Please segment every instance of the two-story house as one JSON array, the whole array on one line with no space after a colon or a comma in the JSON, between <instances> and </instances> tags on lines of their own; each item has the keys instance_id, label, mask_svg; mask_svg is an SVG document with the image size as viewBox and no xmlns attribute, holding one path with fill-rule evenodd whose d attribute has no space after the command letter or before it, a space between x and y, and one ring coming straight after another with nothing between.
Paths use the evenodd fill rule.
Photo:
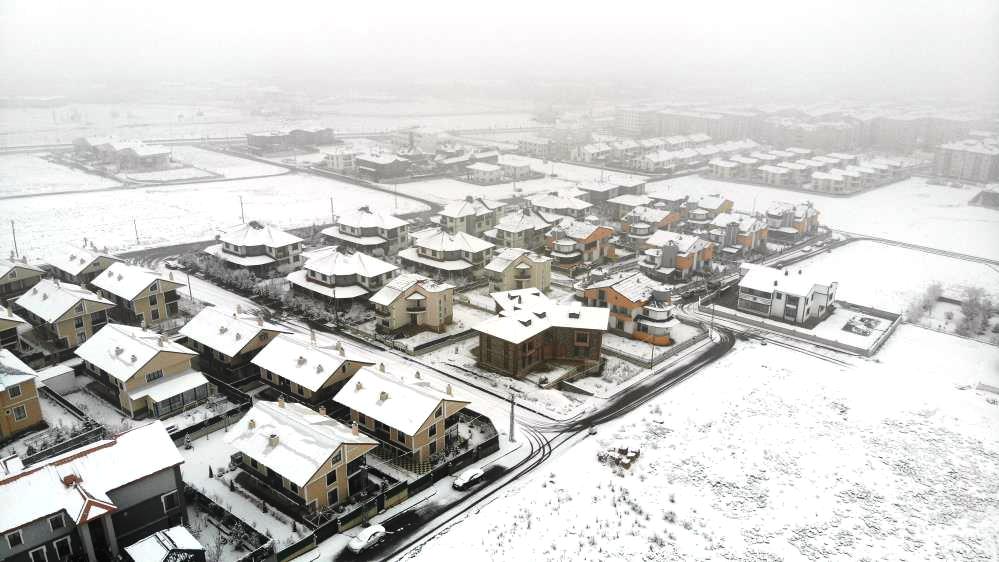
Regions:
<instances>
[{"instance_id":1,"label":"two-story house","mask_svg":"<svg viewBox=\"0 0 999 562\"><path fill-rule=\"evenodd\" d=\"M416 273L408 273L396 277L375 294L371 298L378 321L375 329L380 333L395 333L401 331L413 332L428 330L442 333L453 320L453 301L454 285L435 281Z\"/></svg>"},{"instance_id":2,"label":"two-story house","mask_svg":"<svg viewBox=\"0 0 999 562\"><path fill-rule=\"evenodd\" d=\"M252 221L221 232L216 237L221 243L206 248L202 251L230 267L246 269L256 274L265 274L276 271L281 272L293 269L301 264L302 239L296 236L257 221Z\"/></svg>"},{"instance_id":3,"label":"two-story house","mask_svg":"<svg viewBox=\"0 0 999 562\"><path fill-rule=\"evenodd\" d=\"M435 278L452 282L475 279L481 276L484 266L492 256L493 244L462 231L453 234L446 231L433 229L422 233L414 241L413 247L400 251L398 255L404 266L412 270Z\"/></svg>"},{"instance_id":4,"label":"two-story house","mask_svg":"<svg viewBox=\"0 0 999 562\"><path fill-rule=\"evenodd\" d=\"M21 295L40 281L44 275L44 271L40 267L30 264L25 260L0 259L0 306L4 305L9 301Z\"/></svg>"},{"instance_id":5,"label":"two-story house","mask_svg":"<svg viewBox=\"0 0 999 562\"><path fill-rule=\"evenodd\" d=\"M497 253L485 267L486 276L490 284L490 291L494 292L530 288L535 288L547 293L551 283L551 274L552 258L540 255L534 252L520 248L504 248Z\"/></svg>"},{"instance_id":6,"label":"two-story house","mask_svg":"<svg viewBox=\"0 0 999 562\"><path fill-rule=\"evenodd\" d=\"M679 223L682 217L678 211L657 207L640 206L635 208L621 218L621 230L633 244L641 244L658 230L670 230Z\"/></svg>"},{"instance_id":7,"label":"two-story house","mask_svg":"<svg viewBox=\"0 0 999 562\"><path fill-rule=\"evenodd\" d=\"M0 533L0 559L10 562L54 562L58 560L79 560L89 562L104 562L118 559L122 547L160 530L186 523L184 484L179 467L184 461L161 422L153 422L100 441L86 445L29 467L17 466L12 470L0 468Z\"/></svg>"},{"instance_id":8,"label":"two-story house","mask_svg":"<svg viewBox=\"0 0 999 562\"><path fill-rule=\"evenodd\" d=\"M482 236L484 232L495 227L499 220L505 208L504 203L471 196L467 196L464 200L448 203L440 212L440 225L444 231L450 234L464 233L475 237Z\"/></svg>"},{"instance_id":9,"label":"two-story house","mask_svg":"<svg viewBox=\"0 0 999 562\"><path fill-rule=\"evenodd\" d=\"M562 271L570 272L579 267L588 264L600 264L615 256L614 248L609 241L614 234L614 228L569 219L565 219L548 233L547 246L550 255L553 259L553 267Z\"/></svg>"},{"instance_id":10,"label":"two-story house","mask_svg":"<svg viewBox=\"0 0 999 562\"><path fill-rule=\"evenodd\" d=\"M109 311L111 318L121 323L151 327L180 316L178 288L185 286L173 280L173 273L169 272L166 276L140 267L116 261L92 281L92 285L102 297L113 302L116 306Z\"/></svg>"},{"instance_id":11,"label":"two-story house","mask_svg":"<svg viewBox=\"0 0 999 562\"><path fill-rule=\"evenodd\" d=\"M43 420L37 389L37 373L7 349L0 349L0 442L6 442L16 435L37 427L42 424Z\"/></svg>"},{"instance_id":12,"label":"two-story house","mask_svg":"<svg viewBox=\"0 0 999 562\"><path fill-rule=\"evenodd\" d=\"M712 226L708 232L707 238L716 244L721 250L722 254L732 257L748 254L755 251L765 252L768 235L767 222L751 215L740 213L721 213L712 220Z\"/></svg>"},{"instance_id":13,"label":"two-story house","mask_svg":"<svg viewBox=\"0 0 999 562\"><path fill-rule=\"evenodd\" d=\"M621 220L634 209L638 207L646 207L652 203L652 199L646 195L642 194L625 194L609 199L607 202L611 216L615 220Z\"/></svg>"},{"instance_id":14,"label":"two-story house","mask_svg":"<svg viewBox=\"0 0 999 562\"><path fill-rule=\"evenodd\" d=\"M207 399L210 391L209 383L203 374L192 367L192 359L197 356L195 352L161 335L139 327L109 323L74 351L84 362L85 371L109 389L110 393L117 396L117 406L133 418L152 417L163 418L180 412Z\"/></svg>"},{"instance_id":15,"label":"two-story house","mask_svg":"<svg viewBox=\"0 0 999 562\"><path fill-rule=\"evenodd\" d=\"M202 371L219 377L228 382L238 381L257 375L256 369L251 365L251 361L261 349L279 334L290 333L290 331L265 320L260 316L248 314L239 310L230 315L224 313L213 307L206 307L188 321L179 333L187 338L187 345L199 353L199 367Z\"/></svg>"},{"instance_id":16,"label":"two-story house","mask_svg":"<svg viewBox=\"0 0 999 562\"><path fill-rule=\"evenodd\" d=\"M354 211L339 217L337 225L321 231L327 242L371 255L392 255L409 244L409 222L387 213L375 210L366 205Z\"/></svg>"},{"instance_id":17,"label":"two-story house","mask_svg":"<svg viewBox=\"0 0 999 562\"><path fill-rule=\"evenodd\" d=\"M295 293L314 298L326 303L331 307L344 308L357 300L378 290L398 273L399 268L392 264L360 252L337 246L331 246L304 253L306 260L302 269L289 273L286 277Z\"/></svg>"},{"instance_id":18,"label":"two-story house","mask_svg":"<svg viewBox=\"0 0 999 562\"><path fill-rule=\"evenodd\" d=\"M530 207L505 215L494 228L484 232L484 238L500 247L513 248L523 248L538 251L544 248L548 231L553 227L555 221L550 221L536 209Z\"/></svg>"},{"instance_id":19,"label":"two-story house","mask_svg":"<svg viewBox=\"0 0 999 562\"><path fill-rule=\"evenodd\" d=\"M325 402L355 373L364 366L374 364L376 359L370 354L351 344L340 341L317 343L314 337L310 339L288 334L281 334L274 338L250 361L259 368L260 377L265 383L295 399L317 405Z\"/></svg>"},{"instance_id":20,"label":"two-story house","mask_svg":"<svg viewBox=\"0 0 999 562\"><path fill-rule=\"evenodd\" d=\"M642 272L655 280L667 282L688 279L696 273L709 272L714 259L715 245L711 242L695 236L660 230L656 232L643 243L644 250L639 260L639 267Z\"/></svg>"},{"instance_id":21,"label":"two-story house","mask_svg":"<svg viewBox=\"0 0 999 562\"><path fill-rule=\"evenodd\" d=\"M78 285L85 286L114 263L121 262L121 259L105 251L98 250L94 247L81 247L69 245L65 245L50 255L45 261L51 266L54 277L60 280Z\"/></svg>"},{"instance_id":22,"label":"two-story house","mask_svg":"<svg viewBox=\"0 0 999 562\"><path fill-rule=\"evenodd\" d=\"M789 243L797 241L807 236L814 235L817 231L819 224L819 211L810 203L795 204L783 202L775 202L767 209L766 218L768 233L775 241Z\"/></svg>"},{"instance_id":23,"label":"two-story house","mask_svg":"<svg viewBox=\"0 0 999 562\"><path fill-rule=\"evenodd\" d=\"M609 329L613 332L656 345L671 345L670 329L680 322L673 317L673 308L669 303L669 290L665 285L642 274L632 272L611 277L591 284L584 289L584 299L588 306L610 308Z\"/></svg>"},{"instance_id":24,"label":"two-story house","mask_svg":"<svg viewBox=\"0 0 999 562\"><path fill-rule=\"evenodd\" d=\"M365 474L366 454L378 445L377 441L359 432L356 426L349 427L327 416L321 406L318 412L302 404L286 402L281 398L276 402L256 401L253 406L229 432L226 441L241 454L240 467L284 496L301 505L313 513L345 503L354 495L365 490L368 482Z\"/></svg>"},{"instance_id":25,"label":"two-story house","mask_svg":"<svg viewBox=\"0 0 999 562\"><path fill-rule=\"evenodd\" d=\"M818 282L812 276L804 275L800 269L793 271L787 269L783 270L754 264L746 264L743 268L743 275L738 286L737 308L741 311L797 325L811 327L832 313L838 286L837 282Z\"/></svg>"},{"instance_id":26,"label":"two-story house","mask_svg":"<svg viewBox=\"0 0 999 562\"><path fill-rule=\"evenodd\" d=\"M108 311L114 307L113 303L93 292L73 284L52 279L44 279L26 293L19 297L15 303L15 310L33 326L33 330L23 335L24 340L57 351L72 349L78 346L108 323Z\"/></svg>"},{"instance_id":27,"label":"two-story house","mask_svg":"<svg viewBox=\"0 0 999 562\"><path fill-rule=\"evenodd\" d=\"M361 431L376 438L379 442L398 451L400 457L422 463L431 462L438 453L443 453L456 432L457 414L471 402L453 390L450 384L445 384L419 373L387 372L383 363L376 367L366 367L357 372L333 399L350 410L350 420L358 425Z\"/></svg>"}]
</instances>

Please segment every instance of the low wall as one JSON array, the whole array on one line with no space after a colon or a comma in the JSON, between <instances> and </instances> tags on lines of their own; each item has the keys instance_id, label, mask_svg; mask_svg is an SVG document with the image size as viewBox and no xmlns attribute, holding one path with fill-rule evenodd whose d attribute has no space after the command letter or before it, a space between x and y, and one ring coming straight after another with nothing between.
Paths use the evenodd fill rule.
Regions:
<instances>
[{"instance_id":1,"label":"low wall","mask_svg":"<svg viewBox=\"0 0 999 562\"><path fill-rule=\"evenodd\" d=\"M694 337L683 342L671 346L668 351L652 358L645 356L638 356L606 346L601 347L603 353L623 359L637 366L645 368L651 368L659 364L709 337L707 331L703 331ZM693 325L687 322L683 323Z\"/></svg>"}]
</instances>

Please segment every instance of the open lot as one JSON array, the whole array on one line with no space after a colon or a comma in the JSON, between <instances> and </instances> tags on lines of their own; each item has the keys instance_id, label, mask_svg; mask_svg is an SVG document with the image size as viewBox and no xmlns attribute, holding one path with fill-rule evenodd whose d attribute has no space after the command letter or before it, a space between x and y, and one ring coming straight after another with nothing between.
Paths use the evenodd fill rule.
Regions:
<instances>
[{"instance_id":1,"label":"open lot","mask_svg":"<svg viewBox=\"0 0 999 562\"><path fill-rule=\"evenodd\" d=\"M694 196L719 193L734 201L738 210L764 212L773 201L801 202L812 201L821 214L820 222L833 228L991 258L999 260L999 211L968 205L968 201L977 193L977 189L963 189L929 185L924 178L913 178L849 198L837 198L814 193L802 193L766 187L719 181L692 175L649 184L648 192L667 190Z\"/></svg>"},{"instance_id":2,"label":"open lot","mask_svg":"<svg viewBox=\"0 0 999 562\"><path fill-rule=\"evenodd\" d=\"M19 195L30 195L59 192L71 190L88 190L101 189L121 185L114 180L90 174L47 161L38 154L13 154L0 156L0 197ZM4 208L20 205L21 202L9 201L3 204Z\"/></svg>"},{"instance_id":3,"label":"open lot","mask_svg":"<svg viewBox=\"0 0 999 562\"><path fill-rule=\"evenodd\" d=\"M277 175L285 172L284 168L247 159L231 156L210 150L192 146L173 146L172 150L174 159L192 166L213 172L228 178L239 178L257 176Z\"/></svg>"},{"instance_id":4,"label":"open lot","mask_svg":"<svg viewBox=\"0 0 999 562\"><path fill-rule=\"evenodd\" d=\"M999 384L999 348L903 325L874 360L846 369L790 350L739 341L736 350L691 379L624 418L601 427L598 437L587 439L472 516L462 520L410 555L413 560L438 560L458 556L470 560L516 559L531 560L881 560L993 560L998 547L993 530L999 525L999 407L986 401L991 395L973 389L977 381ZM642 453L632 469L620 469L598 462L596 453L623 443L639 445Z\"/></svg>"}]
</instances>

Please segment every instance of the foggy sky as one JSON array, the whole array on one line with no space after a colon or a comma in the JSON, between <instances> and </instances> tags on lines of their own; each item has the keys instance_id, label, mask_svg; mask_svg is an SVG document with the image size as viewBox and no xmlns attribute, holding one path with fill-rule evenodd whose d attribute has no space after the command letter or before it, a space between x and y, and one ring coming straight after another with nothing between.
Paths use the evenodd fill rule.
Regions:
<instances>
[{"instance_id":1,"label":"foggy sky","mask_svg":"<svg viewBox=\"0 0 999 562\"><path fill-rule=\"evenodd\" d=\"M658 2L545 2L541 0L472 2L325 2L203 0L74 2L0 0L0 93L8 95L65 95L94 84L128 87L167 81L196 83L212 80L248 80L282 86L313 82L328 87L371 81L405 86L407 82L482 80L608 81L631 84L654 84L664 92L693 88L742 93L907 97L927 95L994 99L999 96L999 1L983 0L922 2L909 0L812 2L808 1Z\"/></svg>"}]
</instances>

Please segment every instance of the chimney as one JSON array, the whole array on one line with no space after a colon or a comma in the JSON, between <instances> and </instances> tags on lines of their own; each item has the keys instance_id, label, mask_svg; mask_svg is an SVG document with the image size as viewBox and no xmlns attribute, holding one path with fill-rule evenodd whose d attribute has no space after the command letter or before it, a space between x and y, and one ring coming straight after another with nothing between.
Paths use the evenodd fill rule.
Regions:
<instances>
[{"instance_id":1,"label":"chimney","mask_svg":"<svg viewBox=\"0 0 999 562\"><path fill-rule=\"evenodd\" d=\"M318 411L319 415L324 416L328 415L327 414L327 412L326 407L321 405Z\"/></svg>"},{"instance_id":2,"label":"chimney","mask_svg":"<svg viewBox=\"0 0 999 562\"><path fill-rule=\"evenodd\" d=\"M285 406L285 401L283 396L280 396L278 399L277 403L279 408L284 408Z\"/></svg>"},{"instance_id":3,"label":"chimney","mask_svg":"<svg viewBox=\"0 0 999 562\"><path fill-rule=\"evenodd\" d=\"M253 419L251 419L248 421L247 428L251 430L255 429L256 425L255 420Z\"/></svg>"},{"instance_id":4,"label":"chimney","mask_svg":"<svg viewBox=\"0 0 999 562\"><path fill-rule=\"evenodd\" d=\"M277 434L270 434L268 438L268 442L269 446L274 447L276 447L279 443L279 438Z\"/></svg>"},{"instance_id":5,"label":"chimney","mask_svg":"<svg viewBox=\"0 0 999 562\"><path fill-rule=\"evenodd\" d=\"M421 379L421 373L418 371L416 371L415 374L415 378L417 379Z\"/></svg>"},{"instance_id":6,"label":"chimney","mask_svg":"<svg viewBox=\"0 0 999 562\"><path fill-rule=\"evenodd\" d=\"M242 309L241 305L237 304L236 309L236 313L238 314L242 314Z\"/></svg>"},{"instance_id":7,"label":"chimney","mask_svg":"<svg viewBox=\"0 0 999 562\"><path fill-rule=\"evenodd\" d=\"M446 387L446 394L449 396L453 396L453 391L452 386L449 382Z\"/></svg>"},{"instance_id":8,"label":"chimney","mask_svg":"<svg viewBox=\"0 0 999 562\"><path fill-rule=\"evenodd\" d=\"M802 274L802 270L800 268L798 271L799 276L800 275Z\"/></svg>"},{"instance_id":9,"label":"chimney","mask_svg":"<svg viewBox=\"0 0 999 562\"><path fill-rule=\"evenodd\" d=\"M75 473L66 474L62 479L63 484L68 487L72 487L80 481L79 477Z\"/></svg>"},{"instance_id":10,"label":"chimney","mask_svg":"<svg viewBox=\"0 0 999 562\"><path fill-rule=\"evenodd\" d=\"M158 343L159 347L163 347L164 346L166 341L166 337L164 335L160 335L158 339Z\"/></svg>"},{"instance_id":11,"label":"chimney","mask_svg":"<svg viewBox=\"0 0 999 562\"><path fill-rule=\"evenodd\" d=\"M363 385L362 385L361 381L357 381L355 385L355 391L359 391L363 389Z\"/></svg>"},{"instance_id":12,"label":"chimney","mask_svg":"<svg viewBox=\"0 0 999 562\"><path fill-rule=\"evenodd\" d=\"M351 432L353 436L357 436L359 435L359 431L358 424L355 420L351 425Z\"/></svg>"},{"instance_id":13,"label":"chimney","mask_svg":"<svg viewBox=\"0 0 999 562\"><path fill-rule=\"evenodd\" d=\"M263 325L263 317L258 315L256 319L257 325L262 327Z\"/></svg>"},{"instance_id":14,"label":"chimney","mask_svg":"<svg viewBox=\"0 0 999 562\"><path fill-rule=\"evenodd\" d=\"M787 270L785 270L784 273L785 276L788 276L789 275L789 271Z\"/></svg>"},{"instance_id":15,"label":"chimney","mask_svg":"<svg viewBox=\"0 0 999 562\"><path fill-rule=\"evenodd\" d=\"M385 371L385 367L384 363L379 363L379 371L384 373Z\"/></svg>"},{"instance_id":16,"label":"chimney","mask_svg":"<svg viewBox=\"0 0 999 562\"><path fill-rule=\"evenodd\" d=\"M379 394L379 399L380 401L384 401L388 400L389 396L388 392L382 390Z\"/></svg>"}]
</instances>

